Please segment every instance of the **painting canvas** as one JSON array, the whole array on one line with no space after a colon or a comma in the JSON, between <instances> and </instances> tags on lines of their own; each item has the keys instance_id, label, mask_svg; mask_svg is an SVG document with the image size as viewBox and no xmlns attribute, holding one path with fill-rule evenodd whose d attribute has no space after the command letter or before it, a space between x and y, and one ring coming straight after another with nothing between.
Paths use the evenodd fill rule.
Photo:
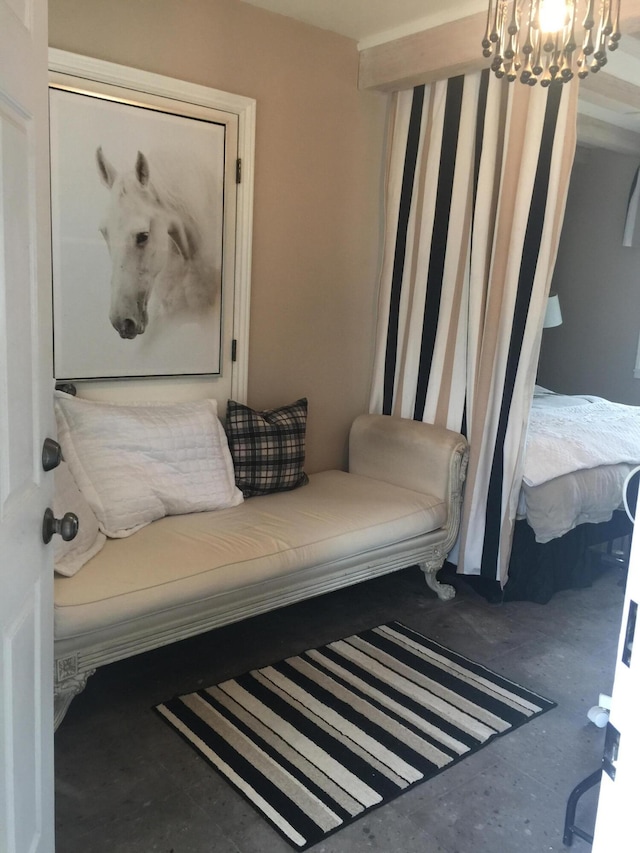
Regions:
<instances>
[{"instance_id":1,"label":"painting canvas","mask_svg":"<svg viewBox=\"0 0 640 853\"><path fill-rule=\"evenodd\" d=\"M223 214L225 128L222 124L158 109L63 89L50 88L54 342L54 366L56 379L78 379L205 374L219 374L222 312Z\"/></svg>"}]
</instances>

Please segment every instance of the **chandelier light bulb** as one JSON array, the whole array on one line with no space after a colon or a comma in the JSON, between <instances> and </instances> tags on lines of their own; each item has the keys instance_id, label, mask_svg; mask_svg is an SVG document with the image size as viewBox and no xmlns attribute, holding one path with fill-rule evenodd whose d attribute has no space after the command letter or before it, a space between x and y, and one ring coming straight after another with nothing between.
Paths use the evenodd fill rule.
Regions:
<instances>
[{"instance_id":1,"label":"chandelier light bulb","mask_svg":"<svg viewBox=\"0 0 640 853\"><path fill-rule=\"evenodd\" d=\"M541 31L545 33L556 33L561 31L565 26L567 19L567 5L565 0L541 0L539 18Z\"/></svg>"}]
</instances>

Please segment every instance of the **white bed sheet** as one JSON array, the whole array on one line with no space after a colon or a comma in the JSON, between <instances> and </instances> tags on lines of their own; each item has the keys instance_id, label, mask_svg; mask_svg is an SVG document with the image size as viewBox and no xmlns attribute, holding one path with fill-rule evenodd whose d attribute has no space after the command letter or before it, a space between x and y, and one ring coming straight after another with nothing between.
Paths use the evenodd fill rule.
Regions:
<instances>
[{"instance_id":1,"label":"white bed sheet","mask_svg":"<svg viewBox=\"0 0 640 853\"><path fill-rule=\"evenodd\" d=\"M536 541L544 543L563 535L578 525L586 522L597 523L610 520L614 511L622 506L624 480L640 462L640 439L635 439L636 422L640 432L640 407L620 406L594 396L570 396L557 394L537 386L534 400L525 453L525 472L528 464L529 477L524 480L519 498L517 518L525 518L534 531ZM614 424L613 430L605 430L605 448L600 447L589 458L585 438L596 439L601 433L598 423L591 429L600 411L612 411L609 425ZM532 469L532 447L545 464ZM608 464L589 464L589 460L602 459L616 460ZM576 461L576 433L581 435ZM622 435L623 426L630 421L632 427ZM622 441L617 441L619 432ZM547 464L553 460L555 465Z\"/></svg>"}]
</instances>

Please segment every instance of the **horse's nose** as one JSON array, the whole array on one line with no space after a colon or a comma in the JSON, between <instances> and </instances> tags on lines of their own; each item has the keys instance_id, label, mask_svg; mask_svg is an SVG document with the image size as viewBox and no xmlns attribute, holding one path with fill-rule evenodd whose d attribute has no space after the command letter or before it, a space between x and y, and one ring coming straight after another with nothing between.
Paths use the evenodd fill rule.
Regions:
<instances>
[{"instance_id":1,"label":"horse's nose","mask_svg":"<svg viewBox=\"0 0 640 853\"><path fill-rule=\"evenodd\" d=\"M134 339L137 335L137 327L135 321L129 318L125 318L120 324L118 328L118 331L121 337L125 339Z\"/></svg>"}]
</instances>

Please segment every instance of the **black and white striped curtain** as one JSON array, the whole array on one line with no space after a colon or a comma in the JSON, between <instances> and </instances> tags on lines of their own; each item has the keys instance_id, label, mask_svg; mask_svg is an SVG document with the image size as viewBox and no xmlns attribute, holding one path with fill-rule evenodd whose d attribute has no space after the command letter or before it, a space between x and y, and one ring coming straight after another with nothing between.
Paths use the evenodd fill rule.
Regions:
<instances>
[{"instance_id":1,"label":"black and white striped curtain","mask_svg":"<svg viewBox=\"0 0 640 853\"><path fill-rule=\"evenodd\" d=\"M470 443L470 459L460 537L454 558L463 573L482 574L505 583L521 476L521 460L536 371L544 313L560 233L574 151L577 86L528 87L499 80L485 71L394 94L387 168L385 236L371 410L435 423L466 433Z\"/></svg>"}]
</instances>

